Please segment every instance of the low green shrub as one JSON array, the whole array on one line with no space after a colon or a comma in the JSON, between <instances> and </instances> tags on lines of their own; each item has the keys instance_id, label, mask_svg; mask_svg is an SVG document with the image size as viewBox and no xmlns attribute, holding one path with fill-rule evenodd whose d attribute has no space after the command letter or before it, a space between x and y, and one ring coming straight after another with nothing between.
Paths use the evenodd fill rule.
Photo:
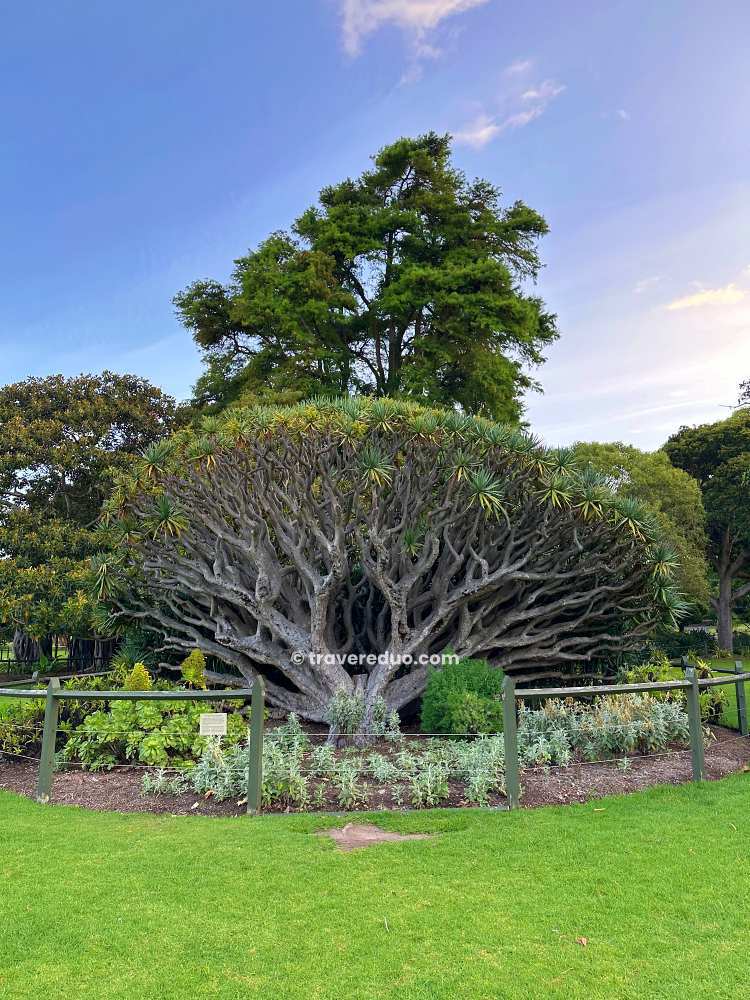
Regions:
<instances>
[{"instance_id":1,"label":"low green shrub","mask_svg":"<svg viewBox=\"0 0 750 1000\"><path fill-rule=\"evenodd\" d=\"M491 666L484 660L464 659L456 662L448 662L440 668L430 672L422 702L421 729L425 733L448 734L497 733L503 730L503 716L501 699L503 672Z\"/></svg>"},{"instance_id":2,"label":"low green shrub","mask_svg":"<svg viewBox=\"0 0 750 1000\"><path fill-rule=\"evenodd\" d=\"M623 680L627 683L657 682L684 679L684 672L681 667L672 664L664 653L655 651L647 662L630 668L624 673ZM727 693L723 685L704 689L699 698L703 723L719 721L728 700ZM677 689L653 693L653 697L662 700L686 702L686 695L684 690ZM709 664L698 658L694 663L699 678L711 677L711 670Z\"/></svg>"},{"instance_id":3,"label":"low green shrub","mask_svg":"<svg viewBox=\"0 0 750 1000\"><path fill-rule=\"evenodd\" d=\"M220 741L216 738L210 738L207 742L199 761L187 774L192 788L196 793L213 796L218 802L233 797L242 798L247 792L247 773L249 754L246 744L222 748Z\"/></svg>"},{"instance_id":4,"label":"low green shrub","mask_svg":"<svg viewBox=\"0 0 750 1000\"><path fill-rule=\"evenodd\" d=\"M419 769L410 779L411 804L416 808L437 806L449 796L448 771L445 765L437 761L427 760L424 766Z\"/></svg>"},{"instance_id":5,"label":"low green shrub","mask_svg":"<svg viewBox=\"0 0 750 1000\"><path fill-rule=\"evenodd\" d=\"M426 738L407 742L376 752L352 748L337 751L327 744L315 747L293 714L284 724L266 733L263 748L262 804L287 809L321 808L332 800L343 810L373 804L373 782L379 786L376 802L383 802L379 796L387 790L397 807L408 806L418 808L435 806L457 793L463 800L486 807L494 796L505 792L504 741L501 735L480 735L470 739ZM566 766L580 760L615 760L622 769L628 768L629 755L659 752L674 745L685 746L689 743L689 727L684 705L678 700L661 700L647 694L605 696L591 703L550 699L536 710L520 705L518 733L519 757L522 767ZM187 775L193 790L220 800L234 798L241 802L246 793L248 758L247 743L227 747L212 739L205 745L199 762ZM166 779L155 781L154 794L163 794L167 788Z\"/></svg>"},{"instance_id":6,"label":"low green shrub","mask_svg":"<svg viewBox=\"0 0 750 1000\"><path fill-rule=\"evenodd\" d=\"M340 688L335 694L326 711L326 720L330 726L342 734L349 735L359 732L364 717L365 707L364 700L361 695L351 694Z\"/></svg>"},{"instance_id":7,"label":"low green shrub","mask_svg":"<svg viewBox=\"0 0 750 1000\"><path fill-rule=\"evenodd\" d=\"M384 784L389 784L398 779L402 773L396 765L382 754L372 753L367 759L367 770L374 780Z\"/></svg>"},{"instance_id":8,"label":"low green shrub","mask_svg":"<svg viewBox=\"0 0 750 1000\"><path fill-rule=\"evenodd\" d=\"M44 701L33 699L20 699L7 703L3 708L3 713L0 717L0 753L16 756L28 756L33 748L41 742L45 705Z\"/></svg>"},{"instance_id":9,"label":"low green shrub","mask_svg":"<svg viewBox=\"0 0 750 1000\"><path fill-rule=\"evenodd\" d=\"M180 795L190 790L191 784L187 775L161 769L145 772L142 781L142 790L144 794L157 795Z\"/></svg>"},{"instance_id":10,"label":"low green shrub","mask_svg":"<svg viewBox=\"0 0 750 1000\"><path fill-rule=\"evenodd\" d=\"M10 755L33 756L41 743L45 704L42 699L0 699L0 752ZM103 707L104 703L99 699L61 700L59 710L60 726L69 728L80 724L88 714ZM81 676L62 682L63 689L96 691L109 689L112 681L110 676L89 677Z\"/></svg>"},{"instance_id":11,"label":"low green shrub","mask_svg":"<svg viewBox=\"0 0 750 1000\"><path fill-rule=\"evenodd\" d=\"M365 699L359 694L352 694L340 689L331 701L326 712L326 720L339 734L351 736L361 732L365 713ZM394 710L389 710L383 697L377 699L373 707L372 722L368 734L375 737L383 737L393 741L401 738L399 714Z\"/></svg>"},{"instance_id":12,"label":"low green shrub","mask_svg":"<svg viewBox=\"0 0 750 1000\"><path fill-rule=\"evenodd\" d=\"M523 766L567 765L576 753L589 760L609 759L629 753L648 753L662 750L672 743L685 744L689 741L689 722L684 706L680 701L659 699L649 694L618 694L600 697L592 704L567 700L549 699L541 708L532 710L521 704L518 729L519 758Z\"/></svg>"},{"instance_id":13,"label":"low green shrub","mask_svg":"<svg viewBox=\"0 0 750 1000\"><path fill-rule=\"evenodd\" d=\"M343 809L352 810L364 801L365 795L361 782L362 769L355 760L345 759L340 761L333 775L333 784L336 791L338 805Z\"/></svg>"},{"instance_id":14,"label":"low green shrub","mask_svg":"<svg viewBox=\"0 0 750 1000\"><path fill-rule=\"evenodd\" d=\"M204 712L221 710L219 705L186 701L116 701L109 704L94 696L97 691L121 688L132 691L174 690L177 685L168 681L153 682L144 664L136 663L121 685L114 685L112 675L96 677L76 677L62 683L63 689L92 691L92 699L61 700L58 727L65 743L57 756L60 762L75 762L93 770L99 770L130 762L159 767L191 765L202 755L207 740L199 736L199 716ZM43 699L0 700L0 753L21 756L37 756L41 744L45 705ZM227 745L232 746L245 740L248 726L240 713L232 712L228 718Z\"/></svg>"}]
</instances>

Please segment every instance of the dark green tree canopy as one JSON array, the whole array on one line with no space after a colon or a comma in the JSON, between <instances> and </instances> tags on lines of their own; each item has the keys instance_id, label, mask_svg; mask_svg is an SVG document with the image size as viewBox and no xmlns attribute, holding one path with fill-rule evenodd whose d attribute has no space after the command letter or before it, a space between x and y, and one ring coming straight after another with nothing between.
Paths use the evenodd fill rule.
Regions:
<instances>
[{"instance_id":1,"label":"dark green tree canopy","mask_svg":"<svg viewBox=\"0 0 750 1000\"><path fill-rule=\"evenodd\" d=\"M26 380L0 388L0 624L18 627L37 637L53 631L87 631L90 605L84 594L89 558L102 547L96 526L102 502L110 489L114 473L127 467L149 445L175 428L175 401L142 378L105 372L69 378L60 375Z\"/></svg>"},{"instance_id":2,"label":"dark green tree canopy","mask_svg":"<svg viewBox=\"0 0 750 1000\"><path fill-rule=\"evenodd\" d=\"M174 429L175 401L143 378L106 372L99 375L83 375L72 378L56 375L45 378L32 378L0 388L0 502L16 516L33 510L51 520L58 516L79 527L88 526L95 520L108 489L111 469L122 466L124 458L141 453L149 444Z\"/></svg>"},{"instance_id":3,"label":"dark green tree canopy","mask_svg":"<svg viewBox=\"0 0 750 1000\"><path fill-rule=\"evenodd\" d=\"M748 499L750 468L750 410L742 409L726 420L694 427L683 427L666 442L664 449L673 463L693 476L701 485L707 517L710 556L718 577L718 593L713 602L719 617L719 642L725 648L732 649L732 610L735 602L750 593L750 503Z\"/></svg>"},{"instance_id":4,"label":"dark green tree canopy","mask_svg":"<svg viewBox=\"0 0 750 1000\"><path fill-rule=\"evenodd\" d=\"M175 297L178 314L206 355L207 371L197 386L198 402L226 404L243 394L266 395L270 392L329 393L361 392L381 396L401 396L460 407L499 419L518 420L522 391L536 385L526 369L543 361L543 349L557 337L555 319L528 289L540 273L539 240L548 231L543 217L520 201L503 209L498 188L483 179L471 182L450 164L450 137L431 133L415 139L401 139L379 152L370 171L322 190L318 204L304 212L288 233L277 232L237 262L230 284L198 280Z\"/></svg>"},{"instance_id":5,"label":"dark green tree canopy","mask_svg":"<svg viewBox=\"0 0 750 1000\"><path fill-rule=\"evenodd\" d=\"M693 476L701 484L708 520L709 529L714 543L719 542L724 532L729 530L737 544L750 548L750 508L747 476L750 471L750 410L743 410L723 421L691 427L683 427L666 442L664 449L673 463Z\"/></svg>"}]
</instances>

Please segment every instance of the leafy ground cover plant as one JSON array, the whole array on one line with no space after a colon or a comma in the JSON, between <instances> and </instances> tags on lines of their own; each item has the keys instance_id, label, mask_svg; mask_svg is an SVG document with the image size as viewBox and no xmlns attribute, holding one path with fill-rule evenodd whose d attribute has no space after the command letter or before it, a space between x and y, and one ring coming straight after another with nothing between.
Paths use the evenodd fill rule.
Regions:
<instances>
[{"instance_id":1,"label":"leafy ground cover plant","mask_svg":"<svg viewBox=\"0 0 750 1000\"><path fill-rule=\"evenodd\" d=\"M505 792L505 749L502 735L480 735L474 738L402 737L399 742L382 740L374 750L351 746L337 750L329 743L316 745L293 714L285 723L265 735L263 753L262 804L292 810L311 808L355 809L373 803L419 808L434 807L449 800L487 806ZM689 742L688 718L682 703L639 694L606 696L591 703L552 699L533 709L521 704L518 731L519 756L522 767L566 766L579 761L616 760L622 768L628 767L631 755L652 753ZM217 741L210 741L188 779L194 792L221 799L244 798L247 785L248 747L244 745L223 746ZM162 794L167 786L157 781L155 788L144 782L144 791Z\"/></svg>"},{"instance_id":2,"label":"leafy ground cover plant","mask_svg":"<svg viewBox=\"0 0 750 1000\"><path fill-rule=\"evenodd\" d=\"M541 708L533 710L521 705L518 733L520 760L525 765L568 764L576 753L589 760L606 759L629 753L649 753L665 749L670 743L687 743L689 739L688 717L683 705L676 701L660 700L649 694L603 696L590 705L570 699L549 699Z\"/></svg>"},{"instance_id":3,"label":"leafy ground cover plant","mask_svg":"<svg viewBox=\"0 0 750 1000\"><path fill-rule=\"evenodd\" d=\"M134 702L118 701L111 703L94 698L60 702L59 726L63 743L57 757L59 763L75 762L93 770L110 768L118 764L135 763L158 767L190 765L199 759L206 745L205 739L199 736L199 717L202 712L218 710L218 706L204 703L165 701ZM0 753L22 757L37 756L42 737L45 703L40 699L18 699L5 705L0 716ZM143 663L136 663L118 686L112 676L76 677L64 682L63 688L96 692L120 687L132 691L175 689L175 684L161 680L154 681ZM238 711L229 714L226 744L232 747L246 738L247 724Z\"/></svg>"},{"instance_id":4,"label":"leafy ground cover plant","mask_svg":"<svg viewBox=\"0 0 750 1000\"><path fill-rule=\"evenodd\" d=\"M363 744L371 737L384 737L391 740L398 740L400 736L400 722L398 714L395 710L389 710L383 697L376 699L373 705L369 729L362 731L366 710L364 697L360 693L351 694L341 687L336 693L329 704L325 719L331 727L331 738L335 739L339 734L347 736L360 736Z\"/></svg>"},{"instance_id":5,"label":"leafy ground cover plant","mask_svg":"<svg viewBox=\"0 0 750 1000\"><path fill-rule=\"evenodd\" d=\"M88 769L99 770L110 768L118 764L135 763L159 767L189 765L200 759L207 740L199 735L199 716L212 709L204 703L165 700L144 702L116 701L109 707L92 713L77 727L61 724L60 728L67 732L68 738L57 759L64 762L78 762ZM246 739L247 724L238 713L229 715L226 742L230 747Z\"/></svg>"}]
</instances>

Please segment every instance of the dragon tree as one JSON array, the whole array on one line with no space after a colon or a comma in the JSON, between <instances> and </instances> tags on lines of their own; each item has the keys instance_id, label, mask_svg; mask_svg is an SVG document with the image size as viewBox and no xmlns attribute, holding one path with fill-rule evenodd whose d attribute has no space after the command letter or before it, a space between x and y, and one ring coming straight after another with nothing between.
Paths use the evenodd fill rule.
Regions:
<instances>
[{"instance_id":1,"label":"dragon tree","mask_svg":"<svg viewBox=\"0 0 750 1000\"><path fill-rule=\"evenodd\" d=\"M616 496L592 468L579 468L572 450L548 450L532 435L479 418L387 399L317 399L293 406L233 409L148 450L133 475L121 481L107 505L106 519L120 541L117 563L99 567L101 595L107 596L114 614L160 634L164 651L200 648L236 670L213 675L222 682L264 675L271 703L312 720L324 721L330 700L341 689L364 698L367 722L380 698L397 710L423 693L429 668L421 658L450 651L462 656L483 657L513 675L526 675L636 648L657 623L681 613L682 601L672 584L676 558L658 538L658 528L634 501Z\"/></svg>"}]
</instances>

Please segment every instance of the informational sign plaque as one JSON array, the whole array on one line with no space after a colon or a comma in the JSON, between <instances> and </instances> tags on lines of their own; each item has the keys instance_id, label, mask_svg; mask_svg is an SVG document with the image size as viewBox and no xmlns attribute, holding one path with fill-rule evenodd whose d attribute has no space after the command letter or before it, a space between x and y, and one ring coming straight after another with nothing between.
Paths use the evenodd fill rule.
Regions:
<instances>
[{"instance_id":1,"label":"informational sign plaque","mask_svg":"<svg viewBox=\"0 0 750 1000\"><path fill-rule=\"evenodd\" d=\"M200 715L200 736L226 736L227 732L227 713L204 713Z\"/></svg>"}]
</instances>

